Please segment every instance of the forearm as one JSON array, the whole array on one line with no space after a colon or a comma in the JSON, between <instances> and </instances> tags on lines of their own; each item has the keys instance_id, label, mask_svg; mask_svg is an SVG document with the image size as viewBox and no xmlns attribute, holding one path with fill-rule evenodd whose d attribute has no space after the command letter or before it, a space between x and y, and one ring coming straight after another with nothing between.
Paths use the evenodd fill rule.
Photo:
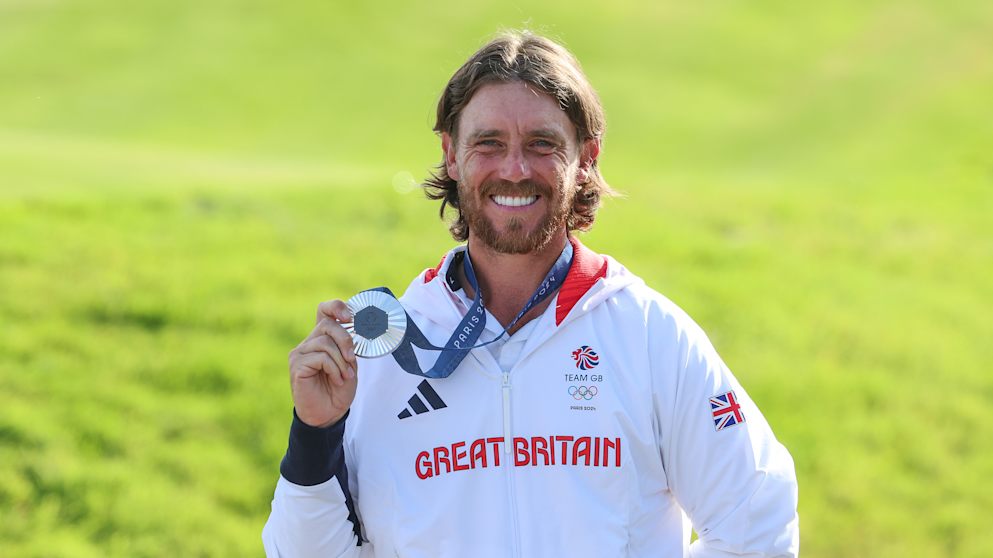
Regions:
<instances>
[{"instance_id":1,"label":"forearm","mask_svg":"<svg viewBox=\"0 0 993 558\"><path fill-rule=\"evenodd\" d=\"M281 476L277 484L269 519L263 531L263 542L268 556L310 556L319 557L359 556L359 532L353 506L349 492L342 440L344 431L345 418L328 428L309 427L294 416L287 453L281 465Z\"/></svg>"}]
</instances>

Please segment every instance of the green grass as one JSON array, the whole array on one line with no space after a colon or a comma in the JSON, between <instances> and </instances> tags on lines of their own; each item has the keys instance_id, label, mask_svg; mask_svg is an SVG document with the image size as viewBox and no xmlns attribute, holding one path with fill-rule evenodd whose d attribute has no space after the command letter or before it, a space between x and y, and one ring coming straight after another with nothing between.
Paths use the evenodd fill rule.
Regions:
<instances>
[{"instance_id":1,"label":"green grass","mask_svg":"<svg viewBox=\"0 0 993 558\"><path fill-rule=\"evenodd\" d=\"M563 39L580 57L609 111L603 173L627 197L608 202L586 244L616 257L699 320L794 456L800 477L802 544L805 557L984 557L992 540L984 515L993 507L993 433L985 412L993 401L993 316L993 64L993 10L987 2L837 2L821 5L781 2L480 4L339 6L321 2L0 2L0 553L4 556L261 556L259 537L285 445L290 408L285 355L309 330L317 302L383 283L401 291L416 272L433 265L451 244L434 203L392 187L398 172L422 178L441 155L430 129L433 104L448 75L497 28L527 25Z\"/></svg>"}]
</instances>

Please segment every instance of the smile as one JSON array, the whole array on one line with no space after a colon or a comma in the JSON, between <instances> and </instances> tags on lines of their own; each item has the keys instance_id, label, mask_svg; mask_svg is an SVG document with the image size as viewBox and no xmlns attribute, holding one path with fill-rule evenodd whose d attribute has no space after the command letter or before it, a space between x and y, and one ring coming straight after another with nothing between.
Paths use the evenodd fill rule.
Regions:
<instances>
[{"instance_id":1,"label":"smile","mask_svg":"<svg viewBox=\"0 0 993 558\"><path fill-rule=\"evenodd\" d=\"M507 196L497 195L490 198L498 205L508 207L520 207L532 205L536 202L539 196L535 195L529 196Z\"/></svg>"}]
</instances>

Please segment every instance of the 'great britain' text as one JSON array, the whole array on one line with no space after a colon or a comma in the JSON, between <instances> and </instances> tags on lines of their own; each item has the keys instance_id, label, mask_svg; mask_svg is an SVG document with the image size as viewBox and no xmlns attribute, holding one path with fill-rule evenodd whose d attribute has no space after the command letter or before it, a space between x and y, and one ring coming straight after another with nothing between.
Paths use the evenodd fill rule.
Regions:
<instances>
[{"instance_id":1,"label":"'great britain' text","mask_svg":"<svg viewBox=\"0 0 993 558\"><path fill-rule=\"evenodd\" d=\"M621 467L621 438L583 437L556 435L552 436L514 437L512 452L514 467L535 466ZM415 472L421 480L444 474L474 469L501 466L505 441L503 437L479 438L471 442L463 441L419 452L415 460Z\"/></svg>"}]
</instances>

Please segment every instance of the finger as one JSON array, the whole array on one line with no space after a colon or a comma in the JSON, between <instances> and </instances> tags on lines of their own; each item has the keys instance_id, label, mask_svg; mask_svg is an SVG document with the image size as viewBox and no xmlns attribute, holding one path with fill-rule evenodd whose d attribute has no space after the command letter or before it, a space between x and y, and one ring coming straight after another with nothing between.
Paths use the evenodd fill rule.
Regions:
<instances>
[{"instance_id":1,"label":"finger","mask_svg":"<svg viewBox=\"0 0 993 558\"><path fill-rule=\"evenodd\" d=\"M328 354L317 352L302 354L294 352L290 356L290 369L291 381L301 378L310 378L324 373L325 369L324 358L332 365L333 361Z\"/></svg>"},{"instance_id":2,"label":"finger","mask_svg":"<svg viewBox=\"0 0 993 558\"><path fill-rule=\"evenodd\" d=\"M330 335L330 332L336 328L344 330L344 327L338 322L328 317L324 317L318 321L314 328L308 336L305 341L316 338L322 335Z\"/></svg>"},{"instance_id":3,"label":"finger","mask_svg":"<svg viewBox=\"0 0 993 558\"><path fill-rule=\"evenodd\" d=\"M347 378L342 370L330 357L327 353L321 352L313 352L300 355L299 360L299 364L314 372L311 376L319 373L324 374L327 379L331 384L339 387L344 385Z\"/></svg>"},{"instance_id":4,"label":"finger","mask_svg":"<svg viewBox=\"0 0 993 558\"><path fill-rule=\"evenodd\" d=\"M321 302L318 307L315 323L319 323L324 317L340 322L352 321L353 317L345 302L338 299L329 301Z\"/></svg>"},{"instance_id":5,"label":"finger","mask_svg":"<svg viewBox=\"0 0 993 558\"><path fill-rule=\"evenodd\" d=\"M306 341L297 347L296 351L300 354L304 354L316 352L324 352L343 370L351 368L354 373L354 368L350 363L346 361L341 349L331 337L327 335L322 335L313 339Z\"/></svg>"},{"instance_id":6,"label":"finger","mask_svg":"<svg viewBox=\"0 0 993 558\"><path fill-rule=\"evenodd\" d=\"M328 335L328 332L334 327L342 327L338 322L326 317L322 317L315 326L304 342L314 339L323 335Z\"/></svg>"},{"instance_id":7,"label":"finger","mask_svg":"<svg viewBox=\"0 0 993 558\"><path fill-rule=\"evenodd\" d=\"M338 323L328 318L323 318L317 325L308 337L304 342L308 342L323 336L327 336L331 338L340 350L342 355L350 362L355 363L354 344L350 334Z\"/></svg>"}]
</instances>

